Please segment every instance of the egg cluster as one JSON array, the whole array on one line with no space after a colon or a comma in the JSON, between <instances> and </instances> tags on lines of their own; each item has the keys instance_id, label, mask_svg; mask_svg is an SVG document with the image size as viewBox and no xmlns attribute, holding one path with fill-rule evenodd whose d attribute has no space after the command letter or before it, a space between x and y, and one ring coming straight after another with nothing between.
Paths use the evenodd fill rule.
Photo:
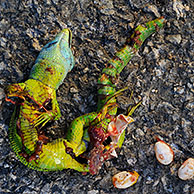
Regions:
<instances>
[{"instance_id":1,"label":"egg cluster","mask_svg":"<svg viewBox=\"0 0 194 194\"><path fill-rule=\"evenodd\" d=\"M154 146L155 154L157 159L160 163L164 165L168 165L172 163L174 159L174 152L170 146L165 142L158 137L156 137L157 141ZM124 189L129 187L136 183L138 179L139 175L136 171L131 172L125 171L121 171L123 172L118 173L113 176L112 180L114 187L118 188L119 189ZM193 178L194 176L194 158L188 158L187 160L183 162L183 163L178 170L178 177L182 180L188 180Z\"/></svg>"}]
</instances>

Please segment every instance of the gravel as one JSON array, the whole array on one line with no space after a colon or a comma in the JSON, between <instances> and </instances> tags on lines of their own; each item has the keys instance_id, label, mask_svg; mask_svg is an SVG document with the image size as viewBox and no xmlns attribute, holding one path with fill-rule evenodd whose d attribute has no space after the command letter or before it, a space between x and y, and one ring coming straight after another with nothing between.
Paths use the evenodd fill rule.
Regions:
<instances>
[{"instance_id":1,"label":"gravel","mask_svg":"<svg viewBox=\"0 0 194 194\"><path fill-rule=\"evenodd\" d=\"M86 194L131 193L136 194L145 193L160 194L167 194L194 193L194 180L182 181L177 176L177 171L183 161L190 157L194 157L194 66L193 59L194 53L193 18L194 2L190 0L127 0L97 0L93 1L85 0L64 1L58 0L28 0L24 1L16 0L0 0L0 106L1 110L0 115L0 194L10 193L35 194L70 194ZM99 174L94 176L82 174L69 169L58 172L37 172L27 168L19 162L10 147L7 133L10 119L14 106L4 100L4 89L9 84L25 81L41 48L49 41L62 29L68 27L73 31L73 48L76 62L75 66L57 92L58 99L62 115L61 119L55 123L56 131L52 131L52 127L48 128L55 135L57 129L62 134L74 118L88 112L95 111L97 103L97 79L104 65L113 55L117 49L121 48L127 38L138 24L146 22L160 16L164 16L167 22L163 30L148 39L142 48L121 74L119 82L118 89L128 86L134 93L134 98L136 102L142 99L142 105L135 112L133 116L136 121L128 127L125 140L118 158L105 162ZM167 166L159 165L154 154L153 147L155 142L154 135L157 135L169 144L175 152L174 162ZM138 182L133 186L124 190L119 190L113 187L111 178L114 174L124 170L136 170L140 175ZM128 105L130 105L130 92L126 92L124 98L120 100L120 111L126 113Z\"/></svg>"}]
</instances>

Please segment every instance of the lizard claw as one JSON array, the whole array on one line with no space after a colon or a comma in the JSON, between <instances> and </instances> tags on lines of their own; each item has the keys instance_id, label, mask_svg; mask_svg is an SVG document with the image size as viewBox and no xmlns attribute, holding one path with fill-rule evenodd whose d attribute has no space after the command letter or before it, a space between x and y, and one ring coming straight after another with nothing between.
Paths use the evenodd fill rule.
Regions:
<instances>
[{"instance_id":1,"label":"lizard claw","mask_svg":"<svg viewBox=\"0 0 194 194\"><path fill-rule=\"evenodd\" d=\"M51 119L52 121L54 117L52 113L50 112L45 112L47 113L43 113L36 118L33 122L33 126L36 127L40 125L42 125L42 127L46 125L46 123L50 121Z\"/></svg>"}]
</instances>

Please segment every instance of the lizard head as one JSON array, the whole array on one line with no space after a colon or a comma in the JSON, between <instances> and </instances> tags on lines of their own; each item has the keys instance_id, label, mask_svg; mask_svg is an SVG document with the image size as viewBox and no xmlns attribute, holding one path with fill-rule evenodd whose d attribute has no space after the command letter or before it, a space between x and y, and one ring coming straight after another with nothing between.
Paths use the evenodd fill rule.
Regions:
<instances>
[{"instance_id":1,"label":"lizard head","mask_svg":"<svg viewBox=\"0 0 194 194\"><path fill-rule=\"evenodd\" d=\"M71 48L72 36L71 30L67 29L63 29L55 38L55 39L45 45L40 52L35 62L35 64L32 68L30 74L30 78L41 81L44 84L55 89L58 89L59 85L61 85L68 72L72 69L75 64L75 63Z\"/></svg>"}]
</instances>

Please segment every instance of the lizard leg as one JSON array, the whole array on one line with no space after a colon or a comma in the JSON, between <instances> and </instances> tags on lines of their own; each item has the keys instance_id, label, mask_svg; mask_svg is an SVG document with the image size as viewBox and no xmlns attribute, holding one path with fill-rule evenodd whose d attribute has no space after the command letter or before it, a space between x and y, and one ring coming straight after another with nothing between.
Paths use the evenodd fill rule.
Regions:
<instances>
[{"instance_id":1,"label":"lizard leg","mask_svg":"<svg viewBox=\"0 0 194 194\"><path fill-rule=\"evenodd\" d=\"M98 113L94 112L93 112L81 116L75 119L71 124L69 129L68 130L66 138L68 142L67 145L70 144L71 146L69 147L73 148L73 150L76 156L77 156L86 151L86 144L84 140L83 139L84 132L86 127L88 127L92 121L93 121L98 117Z\"/></svg>"}]
</instances>

